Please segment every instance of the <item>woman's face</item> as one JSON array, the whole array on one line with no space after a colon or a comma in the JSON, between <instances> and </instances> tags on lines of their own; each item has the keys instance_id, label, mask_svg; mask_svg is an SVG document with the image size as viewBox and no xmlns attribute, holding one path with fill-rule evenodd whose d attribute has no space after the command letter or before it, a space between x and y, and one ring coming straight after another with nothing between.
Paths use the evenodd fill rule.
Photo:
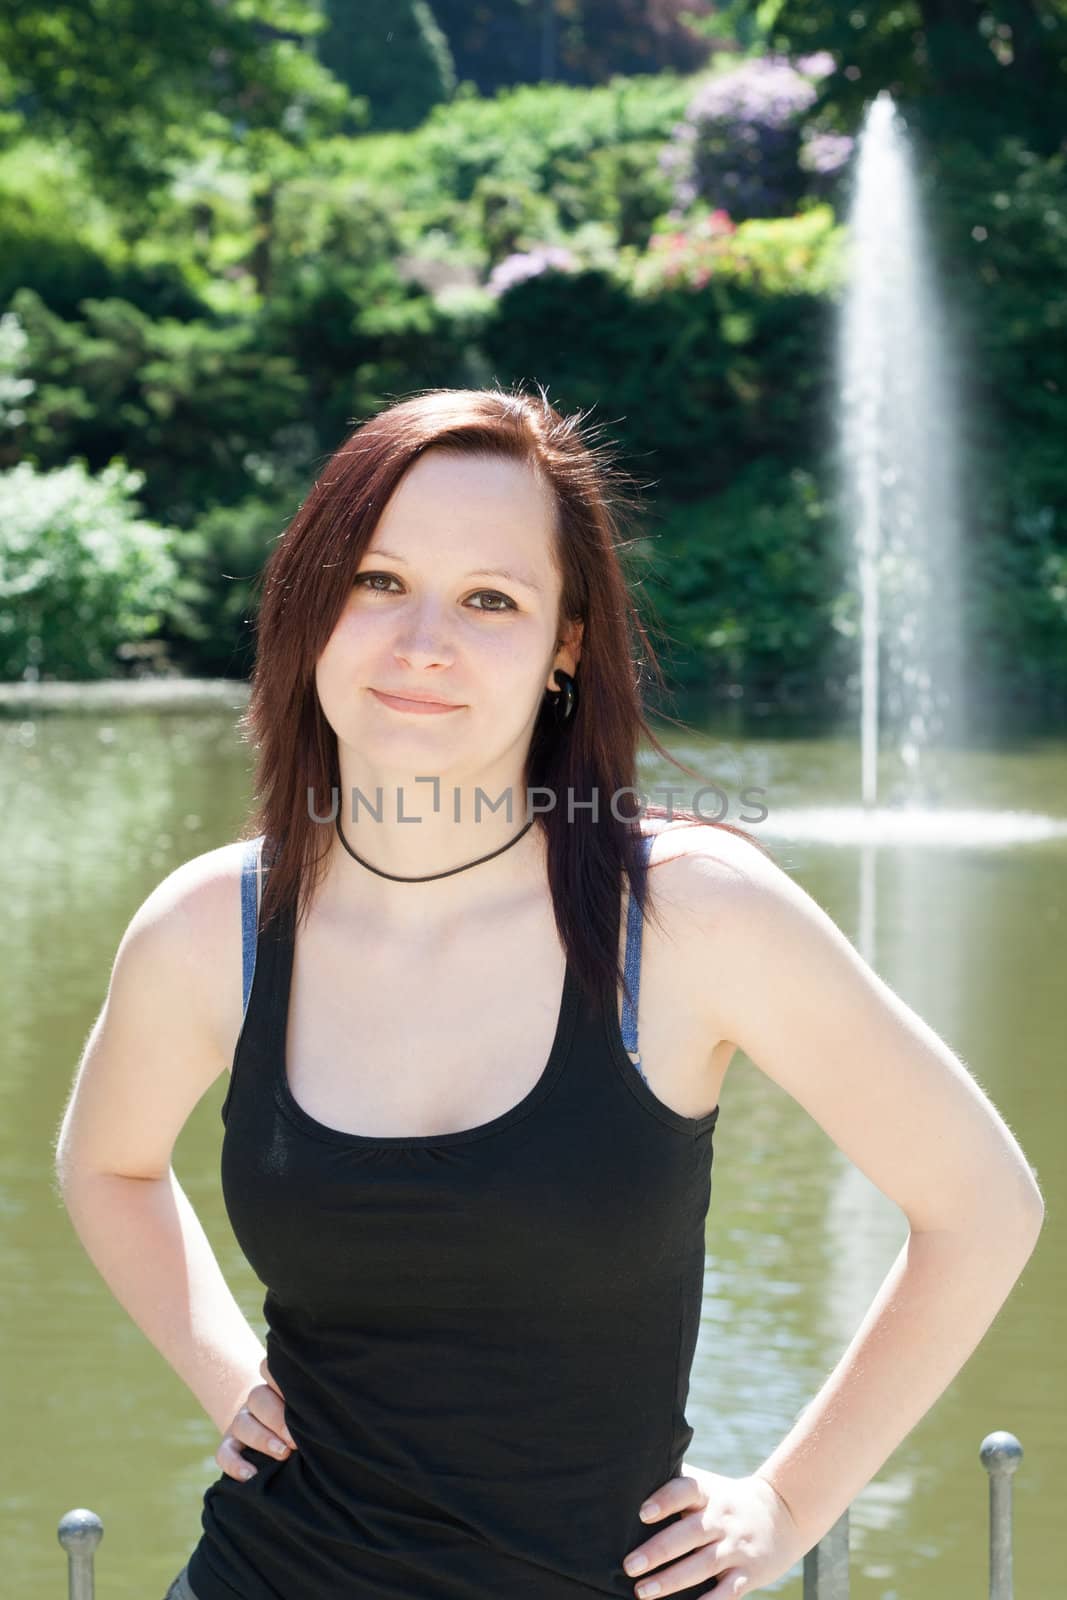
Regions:
<instances>
[{"instance_id":1,"label":"woman's face","mask_svg":"<svg viewBox=\"0 0 1067 1600\"><path fill-rule=\"evenodd\" d=\"M323 712L337 736L344 766L347 745L363 779L521 771L545 689L556 689L553 667L574 672L580 649L581 624L556 630L561 581L552 559L554 504L551 488L522 463L485 456L462 456L431 448L408 470L385 507L340 617L316 665L316 686ZM455 707L428 715L389 704L381 695L428 697Z\"/></svg>"}]
</instances>

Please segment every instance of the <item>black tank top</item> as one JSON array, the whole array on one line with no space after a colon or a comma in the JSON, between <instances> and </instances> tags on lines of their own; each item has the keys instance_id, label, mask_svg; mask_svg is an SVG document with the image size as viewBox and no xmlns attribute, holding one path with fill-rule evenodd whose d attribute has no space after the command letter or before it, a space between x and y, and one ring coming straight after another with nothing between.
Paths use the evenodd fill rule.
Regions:
<instances>
[{"instance_id":1,"label":"black tank top","mask_svg":"<svg viewBox=\"0 0 1067 1600\"><path fill-rule=\"evenodd\" d=\"M188 1579L199 1600L586 1600L635 1592L622 1558L678 1515L648 1526L637 1515L642 1500L678 1471L693 1436L685 1411L702 1298L705 1219L710 1199L713 1131L720 1107L697 1119L679 1115L656 1096L626 1050L636 1051L636 1008L626 1004L621 1035L614 1000L589 1003L567 962L554 1042L540 1080L511 1110L468 1130L420 1137L361 1136L329 1128L301 1109L288 1088L284 1057L294 937L292 910L257 930L254 840L249 845L241 887L246 939L246 1010L223 1108L222 1188L236 1240L263 1284L269 1367L285 1398L287 1423L299 1448L282 1461L246 1447L258 1474L245 1483L221 1473L203 1496L202 1535L188 1562ZM642 917L630 897L624 965L636 1003ZM715 1585L706 1580L676 1593L693 1599Z\"/></svg>"}]
</instances>

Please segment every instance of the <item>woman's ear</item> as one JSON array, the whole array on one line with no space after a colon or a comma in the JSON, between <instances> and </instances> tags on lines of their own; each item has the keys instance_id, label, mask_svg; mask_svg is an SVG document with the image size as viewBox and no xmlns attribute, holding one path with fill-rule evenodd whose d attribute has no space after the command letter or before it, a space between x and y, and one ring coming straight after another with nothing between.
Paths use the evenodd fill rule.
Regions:
<instances>
[{"instance_id":1,"label":"woman's ear","mask_svg":"<svg viewBox=\"0 0 1067 1600\"><path fill-rule=\"evenodd\" d=\"M580 659L582 637L584 630L584 622L579 619L564 625L564 637L557 643L557 653L549 675L551 684L553 672L558 668L573 675Z\"/></svg>"}]
</instances>

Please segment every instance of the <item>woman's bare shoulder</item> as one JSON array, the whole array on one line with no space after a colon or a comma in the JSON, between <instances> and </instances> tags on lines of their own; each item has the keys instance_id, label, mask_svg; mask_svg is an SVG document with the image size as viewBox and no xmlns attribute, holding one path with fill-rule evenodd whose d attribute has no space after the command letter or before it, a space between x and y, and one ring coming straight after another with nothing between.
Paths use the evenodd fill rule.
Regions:
<instances>
[{"instance_id":1,"label":"woman's bare shoulder","mask_svg":"<svg viewBox=\"0 0 1067 1600\"><path fill-rule=\"evenodd\" d=\"M164 919L175 926L208 938L222 926L229 927L233 921L233 907L239 908L239 890L242 867L247 846L244 841L236 841L210 849L177 865L151 891L135 914L135 920L146 923Z\"/></svg>"},{"instance_id":2,"label":"woman's bare shoulder","mask_svg":"<svg viewBox=\"0 0 1067 1600\"><path fill-rule=\"evenodd\" d=\"M239 840L210 849L179 864L152 890L133 917L129 928L146 929L157 924L161 938L184 951L183 971L191 969L208 1017L217 1031L220 1048L227 1056L236 1041L241 1019L241 964L242 942L240 884L248 843Z\"/></svg>"},{"instance_id":3,"label":"woman's bare shoulder","mask_svg":"<svg viewBox=\"0 0 1067 1600\"><path fill-rule=\"evenodd\" d=\"M677 879L680 887L688 883L706 888L709 878L721 886L727 883L765 882L784 871L751 835L713 824L693 824L683 819L656 819L646 820L644 831L655 836L648 863L653 867L665 867L670 863L684 863L673 873L659 873L656 888L666 884L666 878Z\"/></svg>"},{"instance_id":4,"label":"woman's bare shoulder","mask_svg":"<svg viewBox=\"0 0 1067 1600\"><path fill-rule=\"evenodd\" d=\"M178 865L151 890L132 915L118 945L104 1000L83 1052L57 1144L57 1165L68 1183L82 1173L107 1172L144 1178L165 1174L179 1131L198 1100L230 1063L241 1023L241 928L239 888L243 846L239 843L211 850Z\"/></svg>"},{"instance_id":5,"label":"woman's bare shoulder","mask_svg":"<svg viewBox=\"0 0 1067 1600\"><path fill-rule=\"evenodd\" d=\"M750 837L719 827L678 823L659 829L650 857L652 902L675 957L674 978L679 987L679 1004L705 1018L709 1038L732 1038L720 1010L727 966L724 956L742 930L751 926L782 896L798 892L785 870ZM717 981L708 981L713 971Z\"/></svg>"}]
</instances>

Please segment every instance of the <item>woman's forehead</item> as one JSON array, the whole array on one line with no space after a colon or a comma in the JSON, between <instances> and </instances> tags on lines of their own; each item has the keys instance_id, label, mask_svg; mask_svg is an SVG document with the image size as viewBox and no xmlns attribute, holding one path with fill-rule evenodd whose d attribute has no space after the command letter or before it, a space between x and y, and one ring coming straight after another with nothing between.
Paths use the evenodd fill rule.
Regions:
<instances>
[{"instance_id":1,"label":"woman's forehead","mask_svg":"<svg viewBox=\"0 0 1067 1600\"><path fill-rule=\"evenodd\" d=\"M522 462L498 458L449 456L439 452L421 457L405 475L384 508L367 551L414 565L423 561L460 566L465 560L470 574L504 573L536 590L544 591L547 573L554 569L555 503L551 486Z\"/></svg>"}]
</instances>

